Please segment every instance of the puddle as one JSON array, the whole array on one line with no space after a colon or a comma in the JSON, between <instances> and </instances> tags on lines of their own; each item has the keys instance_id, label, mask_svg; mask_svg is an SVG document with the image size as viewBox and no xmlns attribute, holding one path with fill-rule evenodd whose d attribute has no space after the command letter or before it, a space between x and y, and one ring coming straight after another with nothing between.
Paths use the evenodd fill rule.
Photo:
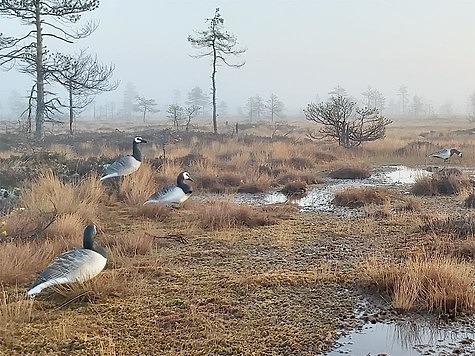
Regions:
<instances>
[{"instance_id":1,"label":"puddle","mask_svg":"<svg viewBox=\"0 0 475 356\"><path fill-rule=\"evenodd\" d=\"M381 186L409 185L414 183L418 177L427 176L431 175L432 173L419 168L412 168L404 166L383 166L376 169L370 178L361 180L341 179L329 179L323 184L312 186L308 192L304 197L297 199L291 199L290 201L298 205L302 211L318 211L331 212L343 215L353 214L355 209L335 207L332 202L336 191L351 187L362 187L366 186L370 187ZM235 202L253 205L261 205L287 202L287 197L283 194L277 191L258 194L237 194L233 197Z\"/></svg>"},{"instance_id":2,"label":"puddle","mask_svg":"<svg viewBox=\"0 0 475 356\"><path fill-rule=\"evenodd\" d=\"M429 176L433 173L426 170L407 167L405 166L383 166L375 172L372 177L376 184L387 185L395 185L410 184L414 184L417 179L423 177Z\"/></svg>"},{"instance_id":3,"label":"puddle","mask_svg":"<svg viewBox=\"0 0 475 356\"><path fill-rule=\"evenodd\" d=\"M401 356L424 355L475 355L475 334L473 328L468 325L439 325L423 324L412 321L401 323L384 323L368 324L364 326L362 330L353 331L342 337L336 343L337 347L325 355L329 356L346 355L359 356L381 355Z\"/></svg>"}]
</instances>

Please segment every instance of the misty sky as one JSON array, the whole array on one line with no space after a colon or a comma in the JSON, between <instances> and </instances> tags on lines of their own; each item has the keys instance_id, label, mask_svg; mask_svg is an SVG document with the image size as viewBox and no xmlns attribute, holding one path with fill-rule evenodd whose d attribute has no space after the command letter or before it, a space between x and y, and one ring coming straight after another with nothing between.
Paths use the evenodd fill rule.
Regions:
<instances>
[{"instance_id":1,"label":"misty sky","mask_svg":"<svg viewBox=\"0 0 475 356\"><path fill-rule=\"evenodd\" d=\"M220 66L217 79L218 99L227 102L231 112L239 106L244 107L248 97L259 94L266 99L273 92L285 103L288 114L297 113L318 95L325 100L329 91L338 84L346 89L355 98L362 99L361 93L370 85L384 93L387 103L392 99L398 100L397 91L402 84L406 85L410 96L421 95L425 103L429 102L436 108L450 101L456 112L467 113L468 96L475 92L474 68L475 54L475 1L399 0L388 1L366 0L297 0L293 1L265 0L214 1L206 0L141 0L132 2L123 0L102 0L99 9L87 16L101 21L99 27L93 35L66 49L72 53L86 47L104 62L116 64L115 78L122 82L115 92L99 96L98 101L114 100L120 105L125 84L132 81L140 95L156 99L161 109L172 103L174 90L180 90L182 102L193 86L200 86L206 93L210 91L210 61L206 59L193 59L189 55L196 52L187 41L187 36L197 29L205 28L204 19L213 16L215 7L219 7L225 20L225 27L236 35L240 44L249 50L241 57L247 64L238 70ZM5 112L10 92L14 90L22 94L31 86L29 77L15 72L0 71L0 102ZM27 30L16 21L0 18L0 32L7 35ZM45 43L53 50L57 48L57 41L48 38Z\"/></svg>"}]
</instances>

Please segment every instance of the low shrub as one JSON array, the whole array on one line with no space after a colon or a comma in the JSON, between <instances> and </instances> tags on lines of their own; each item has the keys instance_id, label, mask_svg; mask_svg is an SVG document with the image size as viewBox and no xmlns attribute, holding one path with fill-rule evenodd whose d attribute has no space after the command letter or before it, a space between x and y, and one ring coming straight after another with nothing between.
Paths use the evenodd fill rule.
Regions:
<instances>
[{"instance_id":1,"label":"low shrub","mask_svg":"<svg viewBox=\"0 0 475 356\"><path fill-rule=\"evenodd\" d=\"M307 190L307 185L305 182L297 181L293 181L295 182L290 182L285 185L280 191L282 193L287 196L301 196L306 194Z\"/></svg>"},{"instance_id":2,"label":"low shrub","mask_svg":"<svg viewBox=\"0 0 475 356\"><path fill-rule=\"evenodd\" d=\"M277 220L273 215L256 207L242 204L237 204L229 201L219 200L215 200L206 202L200 205L198 210L194 211L202 228L213 230L219 230L241 226L246 226L251 227L276 224Z\"/></svg>"},{"instance_id":3,"label":"low shrub","mask_svg":"<svg viewBox=\"0 0 475 356\"><path fill-rule=\"evenodd\" d=\"M431 176L419 177L411 188L411 193L417 196L424 196L445 195L460 194L472 189L472 184L468 175L456 169L452 169L450 170L443 170L435 173Z\"/></svg>"},{"instance_id":4,"label":"low shrub","mask_svg":"<svg viewBox=\"0 0 475 356\"><path fill-rule=\"evenodd\" d=\"M343 190L336 192L332 203L338 206L355 207L360 207L372 204L381 205L391 200L394 194L387 188L375 187L350 187Z\"/></svg>"},{"instance_id":5,"label":"low shrub","mask_svg":"<svg viewBox=\"0 0 475 356\"><path fill-rule=\"evenodd\" d=\"M404 310L426 310L431 312L448 313L455 314L461 311L473 310L475 306L475 291L472 287L475 283L475 269L471 264L452 257L442 256L422 256L399 262L394 262L373 258L368 260L364 267L364 280L374 285L380 290L389 294L392 300L393 307Z\"/></svg>"},{"instance_id":6,"label":"low shrub","mask_svg":"<svg viewBox=\"0 0 475 356\"><path fill-rule=\"evenodd\" d=\"M347 162L349 163L341 164L337 165L331 168L329 173L329 177L336 179L363 179L371 177L371 172L370 167L366 163L360 162Z\"/></svg>"}]
</instances>

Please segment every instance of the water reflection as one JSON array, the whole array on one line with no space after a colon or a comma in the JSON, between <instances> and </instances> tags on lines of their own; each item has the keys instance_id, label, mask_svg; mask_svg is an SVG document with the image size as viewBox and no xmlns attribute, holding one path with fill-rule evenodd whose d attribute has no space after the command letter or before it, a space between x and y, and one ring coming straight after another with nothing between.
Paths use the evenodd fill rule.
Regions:
<instances>
[{"instance_id":1,"label":"water reflection","mask_svg":"<svg viewBox=\"0 0 475 356\"><path fill-rule=\"evenodd\" d=\"M390 323L378 323L365 325L362 330L354 331L339 339L336 343L338 347L326 355L331 356L346 354L351 355L370 355L387 354L392 356L403 355L409 355L434 354L438 355L451 354L454 350L460 355L473 355L475 352L475 345L472 344L475 337L474 329L466 325L456 324L448 324L444 325L438 324L409 321L410 322Z\"/></svg>"},{"instance_id":2,"label":"water reflection","mask_svg":"<svg viewBox=\"0 0 475 356\"><path fill-rule=\"evenodd\" d=\"M351 187L362 187L366 186L371 187L377 186L409 184L414 183L418 177L430 175L431 173L421 169L416 169L403 166L383 166L378 169L370 178L361 180L339 179L329 179L323 184L312 186L306 195L298 199L288 200L284 194L276 191L272 191L267 193L253 194L237 194L233 197L235 202L253 205L260 205L290 202L297 204L303 211L313 211L340 212L347 214L349 209L343 208L336 208L332 202L337 191Z\"/></svg>"}]
</instances>

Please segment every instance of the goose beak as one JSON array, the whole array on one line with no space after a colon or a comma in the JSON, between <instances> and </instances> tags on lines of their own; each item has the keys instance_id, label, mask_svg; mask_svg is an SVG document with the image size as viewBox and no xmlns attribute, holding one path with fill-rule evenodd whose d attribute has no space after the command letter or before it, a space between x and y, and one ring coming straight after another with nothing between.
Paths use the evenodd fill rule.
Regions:
<instances>
[{"instance_id":1,"label":"goose beak","mask_svg":"<svg viewBox=\"0 0 475 356\"><path fill-rule=\"evenodd\" d=\"M141 143L147 143L147 140L143 139L142 138Z\"/></svg>"}]
</instances>

